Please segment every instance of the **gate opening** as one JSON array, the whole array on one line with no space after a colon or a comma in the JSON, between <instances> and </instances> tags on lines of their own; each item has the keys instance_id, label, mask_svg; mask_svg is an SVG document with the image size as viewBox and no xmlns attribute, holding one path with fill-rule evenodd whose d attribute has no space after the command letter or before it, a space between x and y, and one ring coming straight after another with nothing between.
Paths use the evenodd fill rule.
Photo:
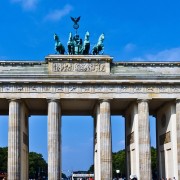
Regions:
<instances>
[{"instance_id":1,"label":"gate opening","mask_svg":"<svg viewBox=\"0 0 180 180\"><path fill-rule=\"evenodd\" d=\"M94 127L93 118L89 116L62 116L62 129L61 133L62 137L62 172L67 175L71 175L75 171L88 171L92 165L93 163L93 141Z\"/></svg>"}]
</instances>

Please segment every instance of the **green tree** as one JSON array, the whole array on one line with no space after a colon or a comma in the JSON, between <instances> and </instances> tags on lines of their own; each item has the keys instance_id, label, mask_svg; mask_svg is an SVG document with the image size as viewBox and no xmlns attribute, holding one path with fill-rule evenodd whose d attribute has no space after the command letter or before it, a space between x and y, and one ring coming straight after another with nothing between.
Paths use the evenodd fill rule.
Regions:
<instances>
[{"instance_id":1,"label":"green tree","mask_svg":"<svg viewBox=\"0 0 180 180\"><path fill-rule=\"evenodd\" d=\"M8 152L8 148L6 147L0 147L0 171L7 172L7 166Z\"/></svg>"},{"instance_id":2,"label":"green tree","mask_svg":"<svg viewBox=\"0 0 180 180\"><path fill-rule=\"evenodd\" d=\"M35 152L30 152L29 155L29 178L33 178L37 179L39 178L43 179L43 177L47 177L47 171L48 165L44 159L42 155ZM7 168L8 152L8 147L0 147L0 171L5 172L7 172ZM66 178L66 175L62 173L62 178Z\"/></svg>"},{"instance_id":3,"label":"green tree","mask_svg":"<svg viewBox=\"0 0 180 180\"><path fill-rule=\"evenodd\" d=\"M152 174L154 178L157 178L157 150L153 147L151 147L151 162Z\"/></svg>"},{"instance_id":4,"label":"green tree","mask_svg":"<svg viewBox=\"0 0 180 180\"><path fill-rule=\"evenodd\" d=\"M39 154L35 152L30 152L29 155L29 176L30 180L32 178L39 179L37 178L42 179L44 178L42 177L47 177L48 171L47 173L48 165L44 159L43 158L42 154ZM62 174L62 178L66 178L66 176L63 172Z\"/></svg>"},{"instance_id":5,"label":"green tree","mask_svg":"<svg viewBox=\"0 0 180 180\"><path fill-rule=\"evenodd\" d=\"M67 177L63 172L62 174L62 178L66 179Z\"/></svg>"},{"instance_id":6,"label":"green tree","mask_svg":"<svg viewBox=\"0 0 180 180\"><path fill-rule=\"evenodd\" d=\"M88 171L88 173L94 173L94 165L91 165Z\"/></svg>"},{"instance_id":7,"label":"green tree","mask_svg":"<svg viewBox=\"0 0 180 180\"><path fill-rule=\"evenodd\" d=\"M43 158L42 154L39 154L35 152L30 152L29 155L29 178L40 178L40 177L42 178L43 176L47 177L47 164L45 160Z\"/></svg>"},{"instance_id":8,"label":"green tree","mask_svg":"<svg viewBox=\"0 0 180 180\"><path fill-rule=\"evenodd\" d=\"M126 165L125 154L125 150L121 150L115 153L112 153L112 167L113 177L116 177L117 176L116 171L116 170L120 170L120 174L118 174L124 177L126 173Z\"/></svg>"}]
</instances>

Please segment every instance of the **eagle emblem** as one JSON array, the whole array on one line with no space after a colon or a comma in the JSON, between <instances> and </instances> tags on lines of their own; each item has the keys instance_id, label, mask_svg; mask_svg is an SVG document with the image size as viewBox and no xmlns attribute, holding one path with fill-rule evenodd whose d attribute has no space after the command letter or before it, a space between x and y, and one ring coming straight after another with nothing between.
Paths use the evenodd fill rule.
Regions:
<instances>
[{"instance_id":1,"label":"eagle emblem","mask_svg":"<svg viewBox=\"0 0 180 180\"><path fill-rule=\"evenodd\" d=\"M71 17L71 19L74 23L73 28L77 30L79 28L79 24L78 23L80 19L80 16L76 18Z\"/></svg>"},{"instance_id":2,"label":"eagle emblem","mask_svg":"<svg viewBox=\"0 0 180 180\"><path fill-rule=\"evenodd\" d=\"M80 16L77 18L75 18L71 17L71 18L75 25L76 24L79 22L80 18Z\"/></svg>"}]
</instances>

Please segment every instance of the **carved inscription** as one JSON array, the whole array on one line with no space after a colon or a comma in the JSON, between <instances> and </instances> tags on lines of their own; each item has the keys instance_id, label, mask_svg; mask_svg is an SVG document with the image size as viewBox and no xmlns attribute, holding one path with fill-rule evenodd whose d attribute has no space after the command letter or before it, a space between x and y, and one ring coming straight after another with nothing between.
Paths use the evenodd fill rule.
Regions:
<instances>
[{"instance_id":1,"label":"carved inscription","mask_svg":"<svg viewBox=\"0 0 180 180\"><path fill-rule=\"evenodd\" d=\"M170 131L168 132L164 134L163 134L159 137L160 145L163 145L167 143L171 142Z\"/></svg>"},{"instance_id":2,"label":"carved inscription","mask_svg":"<svg viewBox=\"0 0 180 180\"><path fill-rule=\"evenodd\" d=\"M105 64L97 63L82 63L84 64L78 63L53 63L52 66L52 71L55 72L106 72Z\"/></svg>"},{"instance_id":3,"label":"carved inscription","mask_svg":"<svg viewBox=\"0 0 180 180\"><path fill-rule=\"evenodd\" d=\"M52 71L55 72L70 72L74 71L73 68L73 64L67 63L53 63L52 67Z\"/></svg>"}]
</instances>

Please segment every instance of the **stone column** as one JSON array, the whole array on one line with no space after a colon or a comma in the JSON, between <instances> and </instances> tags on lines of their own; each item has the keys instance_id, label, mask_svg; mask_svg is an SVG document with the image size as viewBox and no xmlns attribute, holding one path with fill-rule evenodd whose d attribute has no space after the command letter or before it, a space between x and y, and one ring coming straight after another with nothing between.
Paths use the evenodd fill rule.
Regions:
<instances>
[{"instance_id":1,"label":"stone column","mask_svg":"<svg viewBox=\"0 0 180 180\"><path fill-rule=\"evenodd\" d=\"M131 120L131 114L127 112L127 113L124 114L126 115L122 115L125 117L125 148L126 154L125 152L126 158L126 176L128 180L131 173L131 169L130 154L130 149L131 151L130 146L130 140L128 139L128 135L131 136L129 135L131 131L129 129L131 128L132 130L131 123L132 125Z\"/></svg>"},{"instance_id":2,"label":"stone column","mask_svg":"<svg viewBox=\"0 0 180 180\"><path fill-rule=\"evenodd\" d=\"M178 133L179 129L178 120L178 101L176 105L174 102L166 102L157 112L157 130L158 128L157 134L158 140L157 142L158 152L159 170L159 178L164 177L168 179L174 177L179 180L178 175L178 138L179 134Z\"/></svg>"},{"instance_id":3,"label":"stone column","mask_svg":"<svg viewBox=\"0 0 180 180\"><path fill-rule=\"evenodd\" d=\"M21 174L21 130L20 123L21 125L20 118L20 101L18 100L10 100L9 107L9 121L8 140L8 180L20 180Z\"/></svg>"},{"instance_id":4,"label":"stone column","mask_svg":"<svg viewBox=\"0 0 180 180\"><path fill-rule=\"evenodd\" d=\"M140 175L139 179L143 179L150 180L152 179L151 170L151 157L150 144L149 121L149 114L148 101L143 99L139 99L141 100L138 100L138 122L139 140L139 171Z\"/></svg>"},{"instance_id":5,"label":"stone column","mask_svg":"<svg viewBox=\"0 0 180 180\"><path fill-rule=\"evenodd\" d=\"M100 102L100 162L101 176L101 180L111 180L112 178L112 147L111 132L111 128L110 111L110 101L108 100L103 100L101 101Z\"/></svg>"},{"instance_id":6,"label":"stone column","mask_svg":"<svg viewBox=\"0 0 180 180\"><path fill-rule=\"evenodd\" d=\"M177 179L180 179L180 99L177 99L176 104L176 115L177 129L177 156L178 158L177 157L178 163L178 175Z\"/></svg>"},{"instance_id":7,"label":"stone column","mask_svg":"<svg viewBox=\"0 0 180 180\"><path fill-rule=\"evenodd\" d=\"M20 116L21 126L21 179L24 180L29 179L29 114L28 109L24 103L22 101L21 103L20 114L21 118Z\"/></svg>"},{"instance_id":8,"label":"stone column","mask_svg":"<svg viewBox=\"0 0 180 180\"><path fill-rule=\"evenodd\" d=\"M100 119L99 104L98 104L95 109L94 122L94 176L96 180L101 179L101 176L100 163L101 165L100 160Z\"/></svg>"},{"instance_id":9,"label":"stone column","mask_svg":"<svg viewBox=\"0 0 180 180\"><path fill-rule=\"evenodd\" d=\"M61 136L60 132L61 124L61 119L60 121L61 115L60 104L58 100L49 100L48 103L48 180L60 180L61 178L61 161L60 163L61 155L60 147L61 145Z\"/></svg>"}]
</instances>

